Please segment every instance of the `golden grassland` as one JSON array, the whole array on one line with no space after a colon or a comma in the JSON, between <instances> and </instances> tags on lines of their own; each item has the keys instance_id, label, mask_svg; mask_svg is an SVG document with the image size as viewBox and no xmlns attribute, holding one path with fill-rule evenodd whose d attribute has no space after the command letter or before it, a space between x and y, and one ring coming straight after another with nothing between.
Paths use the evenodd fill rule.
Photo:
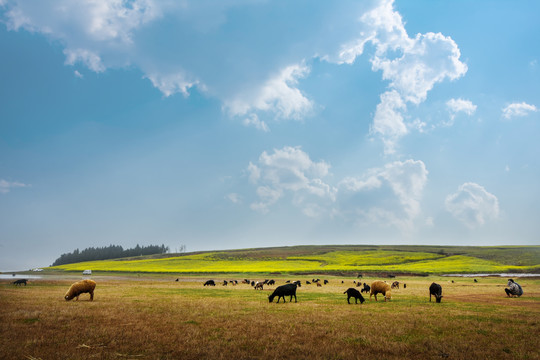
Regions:
<instances>
[{"instance_id":1,"label":"golden grassland","mask_svg":"<svg viewBox=\"0 0 540 360\"><path fill-rule=\"evenodd\" d=\"M399 277L395 279L408 286L394 291L390 302L369 300L369 296L364 304L348 305L343 291L354 285L352 277L316 276L330 281L321 287L304 283L313 276L276 276L277 287L287 280L301 279L304 285L298 289L298 303L269 303L267 298L275 285L260 291L247 285L223 286L220 282L233 279L228 275L212 276L219 284L214 287L202 287L204 278L183 276L176 282L176 275L154 274L141 277L100 276L93 279L97 282L94 301L90 303L88 294L83 294L79 301L64 302L63 296L74 279L51 276L29 281L28 286L14 286L7 280L0 282L0 359L353 359L366 358L391 359L538 359L540 355L538 345L540 321L540 279L527 278L517 279L525 291L521 298L507 298L504 292L506 278L480 278L477 284L471 278L425 277ZM429 302L428 287L434 281L443 286L443 303ZM371 283L376 278L362 278L363 282Z\"/></svg>"},{"instance_id":2,"label":"golden grassland","mask_svg":"<svg viewBox=\"0 0 540 360\"><path fill-rule=\"evenodd\" d=\"M156 258L152 257L85 262L56 266L48 269L71 271L82 271L86 269L102 271L195 274L212 273L289 273L384 272L426 274L518 272L540 272L540 246L518 247L432 247L410 246L341 246L306 246L304 247L292 247L197 253Z\"/></svg>"}]
</instances>

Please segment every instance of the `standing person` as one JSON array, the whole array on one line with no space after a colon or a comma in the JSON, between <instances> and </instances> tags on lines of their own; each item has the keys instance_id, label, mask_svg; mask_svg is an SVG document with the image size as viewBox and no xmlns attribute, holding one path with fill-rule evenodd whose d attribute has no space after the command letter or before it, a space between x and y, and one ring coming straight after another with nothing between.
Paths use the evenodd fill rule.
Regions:
<instances>
[{"instance_id":1,"label":"standing person","mask_svg":"<svg viewBox=\"0 0 540 360\"><path fill-rule=\"evenodd\" d=\"M508 288L505 288L505 291L508 297L516 296L520 297L523 293L521 286L512 279L509 279L507 284Z\"/></svg>"}]
</instances>

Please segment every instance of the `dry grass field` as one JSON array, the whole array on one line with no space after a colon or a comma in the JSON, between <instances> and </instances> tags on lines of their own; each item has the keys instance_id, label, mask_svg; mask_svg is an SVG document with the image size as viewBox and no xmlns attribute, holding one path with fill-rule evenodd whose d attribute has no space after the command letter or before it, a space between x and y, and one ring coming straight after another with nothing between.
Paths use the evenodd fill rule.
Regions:
<instances>
[{"instance_id":1,"label":"dry grass field","mask_svg":"<svg viewBox=\"0 0 540 360\"><path fill-rule=\"evenodd\" d=\"M110 276L93 277L97 284L94 301L90 303L88 294L83 294L79 301L66 302L62 297L74 279L47 278L33 280L26 286L14 286L7 280L0 281L0 359L358 359L363 358L394 359L540 359L540 279L518 279L526 294L520 298L507 298L504 292L506 278L480 278L477 284L470 278L422 277L397 277L398 282L407 283L407 288L393 291L392 302L370 300L368 295L364 304L348 305L343 291L354 285L353 278L323 277L331 282L321 287L304 285L308 276L294 278L303 280L296 303L269 303L267 298L275 285L258 291L247 285L203 287L203 281L210 278L220 281L229 277L181 278L178 282L168 274L142 278ZM443 303L429 302L428 286L434 281L443 286ZM286 282L284 278L276 278L276 286ZM371 283L375 278L363 278L364 282Z\"/></svg>"}]
</instances>

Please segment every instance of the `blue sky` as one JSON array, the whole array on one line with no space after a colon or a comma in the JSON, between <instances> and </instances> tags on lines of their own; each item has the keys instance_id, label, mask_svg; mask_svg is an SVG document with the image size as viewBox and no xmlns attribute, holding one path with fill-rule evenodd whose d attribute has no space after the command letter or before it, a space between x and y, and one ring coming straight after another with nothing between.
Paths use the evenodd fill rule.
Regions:
<instances>
[{"instance_id":1,"label":"blue sky","mask_svg":"<svg viewBox=\"0 0 540 360\"><path fill-rule=\"evenodd\" d=\"M540 26L537 20L540 4L536 1L301 1L184 1L124 0L71 2L67 0L25 1L0 0L0 270L16 270L49 265L62 253L91 246L165 244L174 251L184 244L188 251L307 244L436 244L467 245L539 244L540 120Z\"/></svg>"}]
</instances>

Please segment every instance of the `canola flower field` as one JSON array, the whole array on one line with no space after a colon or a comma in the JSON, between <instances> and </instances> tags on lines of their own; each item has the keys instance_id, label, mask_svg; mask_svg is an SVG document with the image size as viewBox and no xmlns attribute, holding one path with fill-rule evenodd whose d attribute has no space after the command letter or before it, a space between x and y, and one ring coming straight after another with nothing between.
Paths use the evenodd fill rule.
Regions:
<instances>
[{"instance_id":1,"label":"canola flower field","mask_svg":"<svg viewBox=\"0 0 540 360\"><path fill-rule=\"evenodd\" d=\"M182 254L170 254L154 257L143 257L75 263L51 267L47 269L70 271L82 271L89 268L95 271L199 274L210 273L287 273L386 272L418 274L485 273L520 272L540 272L540 246L473 247L393 246L298 246L292 247L251 249Z\"/></svg>"}]
</instances>

